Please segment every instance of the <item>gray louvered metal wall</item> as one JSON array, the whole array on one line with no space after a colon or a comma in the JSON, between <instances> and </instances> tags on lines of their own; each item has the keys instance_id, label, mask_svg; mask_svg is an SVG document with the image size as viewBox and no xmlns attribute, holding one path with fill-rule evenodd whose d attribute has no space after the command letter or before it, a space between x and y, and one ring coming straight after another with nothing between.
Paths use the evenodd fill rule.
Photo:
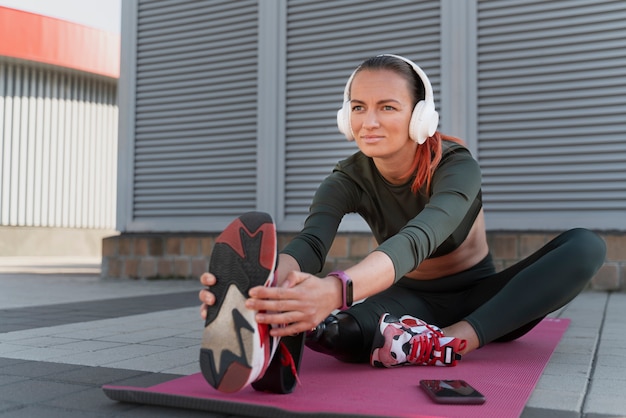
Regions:
<instances>
[{"instance_id":1,"label":"gray louvered metal wall","mask_svg":"<svg viewBox=\"0 0 626 418\"><path fill-rule=\"evenodd\" d=\"M396 53L412 59L426 71L433 85L436 102L439 94L440 44L440 5L436 2L391 0L384 2L384 8L378 1L335 1L329 2L298 0L288 0L287 16L286 127L285 182L285 217L301 224L306 216L311 199L321 180L328 175L338 160L346 157L357 151L355 144L349 142L337 131L336 112L341 107L345 83L353 69L365 58L382 53ZM416 22L429 22L423 26Z\"/></svg>"},{"instance_id":2,"label":"gray louvered metal wall","mask_svg":"<svg viewBox=\"0 0 626 418\"><path fill-rule=\"evenodd\" d=\"M0 226L13 226L110 229L115 228L116 206L117 147L117 80L9 58L0 61Z\"/></svg>"},{"instance_id":3,"label":"gray louvered metal wall","mask_svg":"<svg viewBox=\"0 0 626 418\"><path fill-rule=\"evenodd\" d=\"M131 62L128 105L132 116L122 140L129 140L119 158L130 161L122 166L120 231L216 231L235 214L269 205L283 232L299 230L318 183L331 171L336 162L357 150L338 133L334 118L341 103L344 84L353 68L364 58L382 52L395 52L415 60L430 75L444 133L451 118L449 110L469 112L463 132L483 169L485 204L489 229L560 229L579 225L599 229L619 228L626 206L626 57L626 2L591 0L536 1L532 0L483 0L463 9L453 0L430 1L282 0L217 1L131 0L122 4L136 13L130 39L135 44ZM443 79L446 87L445 104L440 101ZM472 20L461 28L450 22Z\"/></svg>"},{"instance_id":4,"label":"gray louvered metal wall","mask_svg":"<svg viewBox=\"0 0 626 418\"><path fill-rule=\"evenodd\" d=\"M165 224L187 217L221 217L256 209L256 116L258 19L257 1L198 1L184 2L172 1L141 1L137 11L137 25L133 187L132 218L141 220L165 220Z\"/></svg>"},{"instance_id":5,"label":"gray louvered metal wall","mask_svg":"<svg viewBox=\"0 0 626 418\"><path fill-rule=\"evenodd\" d=\"M491 0L478 2L478 105L479 157L483 172L484 198L490 227L510 229L512 220L520 229L559 228L574 225L610 228L626 227L626 199L626 2L586 0L532 1Z\"/></svg>"}]
</instances>

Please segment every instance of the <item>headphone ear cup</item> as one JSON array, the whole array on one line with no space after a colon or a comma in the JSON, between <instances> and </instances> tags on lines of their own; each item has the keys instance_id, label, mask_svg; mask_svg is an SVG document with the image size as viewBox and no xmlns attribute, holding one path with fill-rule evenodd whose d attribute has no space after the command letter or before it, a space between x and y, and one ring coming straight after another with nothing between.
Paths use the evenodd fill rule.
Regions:
<instances>
[{"instance_id":1,"label":"headphone ear cup","mask_svg":"<svg viewBox=\"0 0 626 418\"><path fill-rule=\"evenodd\" d=\"M350 104L347 100L337 112L337 123L339 131L350 141L353 141L354 139L352 132L350 121Z\"/></svg>"},{"instance_id":2,"label":"headphone ear cup","mask_svg":"<svg viewBox=\"0 0 626 418\"><path fill-rule=\"evenodd\" d=\"M439 120L439 116L434 107L434 103L423 100L417 103L413 111L409 126L409 135L411 139L419 144L423 144L427 138L435 134Z\"/></svg>"}]
</instances>

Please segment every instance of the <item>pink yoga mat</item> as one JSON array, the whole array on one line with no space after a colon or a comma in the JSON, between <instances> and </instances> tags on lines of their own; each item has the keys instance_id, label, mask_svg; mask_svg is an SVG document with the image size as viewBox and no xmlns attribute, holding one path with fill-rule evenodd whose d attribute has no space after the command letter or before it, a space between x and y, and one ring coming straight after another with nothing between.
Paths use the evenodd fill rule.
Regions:
<instances>
[{"instance_id":1,"label":"pink yoga mat","mask_svg":"<svg viewBox=\"0 0 626 418\"><path fill-rule=\"evenodd\" d=\"M120 386L103 386L105 393L114 400L147 404L187 408L246 416L270 417L343 416L411 417L495 417L499 418L519 417L544 368L570 322L568 319L545 319L524 337L510 343L492 343L465 356L457 367L429 367L411 366L392 369L377 369L365 364L346 364L307 349L303 355L300 376L301 384L292 394L282 395L255 392L251 387L232 394L220 393L208 385L199 373L170 381L147 388ZM442 405L433 403L419 387L420 379L464 379L485 395L487 401L481 405Z\"/></svg>"}]
</instances>

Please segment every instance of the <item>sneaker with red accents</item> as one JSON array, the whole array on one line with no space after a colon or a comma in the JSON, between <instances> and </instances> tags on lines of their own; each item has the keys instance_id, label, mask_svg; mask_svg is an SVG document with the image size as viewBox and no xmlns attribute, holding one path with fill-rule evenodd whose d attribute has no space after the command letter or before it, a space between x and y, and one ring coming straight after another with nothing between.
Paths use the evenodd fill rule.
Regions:
<instances>
[{"instance_id":1,"label":"sneaker with red accents","mask_svg":"<svg viewBox=\"0 0 626 418\"><path fill-rule=\"evenodd\" d=\"M249 289L258 285L275 286L274 272L277 260L277 241L275 225L270 215L260 212L249 212L232 221L216 239L209 263L209 271L216 276L216 284L210 288L216 299L216 303L208 308L200 351L200 367L205 380L213 387L222 392L236 392L263 376L277 348L280 337L270 337L268 325L256 323L255 312L244 307Z\"/></svg>"},{"instance_id":2,"label":"sneaker with red accents","mask_svg":"<svg viewBox=\"0 0 626 418\"><path fill-rule=\"evenodd\" d=\"M408 315L403 316L399 319L387 313L381 316L378 331L374 338L370 361L371 365L375 367L394 367L408 365L418 365L455 366L461 358L460 352L466 347L466 340L453 337L446 337L440 329L421 320Z\"/></svg>"},{"instance_id":3,"label":"sneaker with red accents","mask_svg":"<svg viewBox=\"0 0 626 418\"><path fill-rule=\"evenodd\" d=\"M279 347L264 375L250 385L257 391L284 394L293 392L296 386L300 384L298 373L304 347L305 334L301 333L296 335L281 337Z\"/></svg>"}]
</instances>

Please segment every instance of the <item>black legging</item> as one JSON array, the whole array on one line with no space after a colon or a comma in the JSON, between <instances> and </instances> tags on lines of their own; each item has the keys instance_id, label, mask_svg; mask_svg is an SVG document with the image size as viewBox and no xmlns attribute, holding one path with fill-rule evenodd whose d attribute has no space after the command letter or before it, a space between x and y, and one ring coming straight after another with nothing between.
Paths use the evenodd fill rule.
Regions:
<instances>
[{"instance_id":1,"label":"black legging","mask_svg":"<svg viewBox=\"0 0 626 418\"><path fill-rule=\"evenodd\" d=\"M349 352L336 353L338 357L352 361L369 361L371 344L381 315L387 312L398 317L407 314L443 328L462 320L467 321L475 330L481 346L493 341L509 341L525 334L550 313L564 306L580 293L602 265L605 257L606 245L598 235L586 229L573 229L558 236L527 258L500 272L496 273L490 256L466 271L439 279L422 281L403 278L391 287L340 314L337 343L339 347L350 347Z\"/></svg>"}]
</instances>

